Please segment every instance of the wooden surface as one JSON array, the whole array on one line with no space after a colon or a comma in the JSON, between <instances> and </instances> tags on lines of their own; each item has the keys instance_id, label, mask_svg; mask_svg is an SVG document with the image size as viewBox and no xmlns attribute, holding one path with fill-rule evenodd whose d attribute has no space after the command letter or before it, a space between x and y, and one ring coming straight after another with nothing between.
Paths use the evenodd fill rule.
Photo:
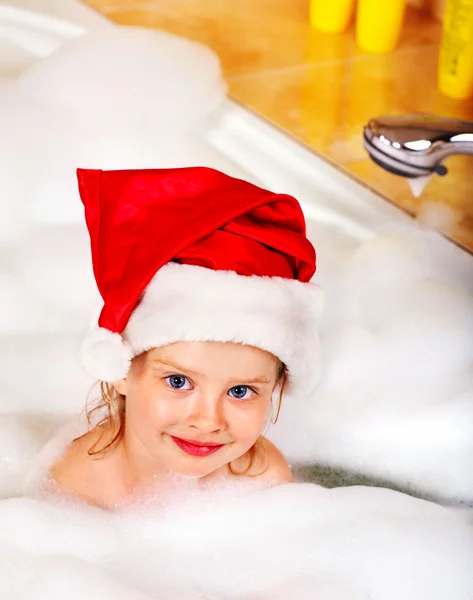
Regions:
<instances>
[{"instance_id":1,"label":"wooden surface","mask_svg":"<svg viewBox=\"0 0 473 600\"><path fill-rule=\"evenodd\" d=\"M365 54L356 47L353 27L344 35L330 36L311 29L308 23L308 2L303 0L171 0L86 0L89 5L118 23L163 29L206 44L219 55L231 96L260 114L344 168L348 172L411 213L429 221L461 244L473 251L473 157L451 157L446 164L450 173L444 177L437 176L428 184L420 198L414 198L405 179L392 175L372 163L362 147L362 127L371 117L383 114L423 112L457 117L473 121L473 100L456 101L443 96L437 91L437 66L441 29L441 24L426 12L408 7L400 45L392 54L380 56Z\"/></svg>"}]
</instances>

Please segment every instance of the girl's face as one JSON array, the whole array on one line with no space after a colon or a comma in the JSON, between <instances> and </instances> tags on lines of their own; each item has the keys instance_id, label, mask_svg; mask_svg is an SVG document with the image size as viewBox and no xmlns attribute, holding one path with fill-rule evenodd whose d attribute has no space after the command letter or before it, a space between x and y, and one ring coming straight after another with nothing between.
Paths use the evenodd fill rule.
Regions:
<instances>
[{"instance_id":1,"label":"girl's face","mask_svg":"<svg viewBox=\"0 0 473 600\"><path fill-rule=\"evenodd\" d=\"M209 342L179 342L160 348L154 349L136 358L126 379L116 384L116 389L126 397L125 447L132 448L149 464L188 476L203 477L245 454L255 443L266 423L270 409L272 393L277 383L279 364L275 356L254 347L229 343Z\"/></svg>"}]
</instances>

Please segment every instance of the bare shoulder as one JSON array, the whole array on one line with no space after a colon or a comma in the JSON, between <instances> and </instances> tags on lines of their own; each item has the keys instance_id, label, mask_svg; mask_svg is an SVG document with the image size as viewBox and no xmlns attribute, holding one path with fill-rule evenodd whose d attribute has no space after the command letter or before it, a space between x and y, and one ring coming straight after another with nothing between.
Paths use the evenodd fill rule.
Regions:
<instances>
[{"instance_id":1,"label":"bare shoulder","mask_svg":"<svg viewBox=\"0 0 473 600\"><path fill-rule=\"evenodd\" d=\"M95 461L89 456L88 451L94 444L100 440L100 431L96 429L89 432L71 443L66 452L50 469L50 475L58 487L65 492L81 498L91 503L95 503L93 490L97 488L98 476L97 470L100 469L100 461Z\"/></svg>"},{"instance_id":2,"label":"bare shoulder","mask_svg":"<svg viewBox=\"0 0 473 600\"><path fill-rule=\"evenodd\" d=\"M284 456L273 443L266 438L262 437L260 440L260 448L263 455L262 458L265 462L266 466L264 472L260 475L265 479L275 481L282 483L292 482L292 472Z\"/></svg>"},{"instance_id":3,"label":"bare shoulder","mask_svg":"<svg viewBox=\"0 0 473 600\"><path fill-rule=\"evenodd\" d=\"M230 468L232 475L262 478L268 481L283 483L292 482L292 474L289 466L282 453L278 450L276 446L266 438L260 437L252 448L252 450L233 462Z\"/></svg>"}]
</instances>

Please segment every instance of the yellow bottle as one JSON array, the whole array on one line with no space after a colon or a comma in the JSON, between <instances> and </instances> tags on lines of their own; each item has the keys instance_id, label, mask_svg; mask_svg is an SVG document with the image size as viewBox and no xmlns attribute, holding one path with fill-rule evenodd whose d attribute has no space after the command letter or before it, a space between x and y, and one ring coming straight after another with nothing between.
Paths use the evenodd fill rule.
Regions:
<instances>
[{"instance_id":1,"label":"yellow bottle","mask_svg":"<svg viewBox=\"0 0 473 600\"><path fill-rule=\"evenodd\" d=\"M391 52L397 45L401 32L405 9L405 0L358 0L356 32L357 44L364 51L377 54L381 54Z\"/></svg>"},{"instance_id":2,"label":"yellow bottle","mask_svg":"<svg viewBox=\"0 0 473 600\"><path fill-rule=\"evenodd\" d=\"M447 0L444 21L439 63L439 88L441 92L450 97L460 99L473 96L473 0Z\"/></svg>"},{"instance_id":3,"label":"yellow bottle","mask_svg":"<svg viewBox=\"0 0 473 600\"><path fill-rule=\"evenodd\" d=\"M310 0L310 22L312 26L321 31L334 34L341 33L346 30L352 19L354 12L355 0Z\"/></svg>"}]
</instances>

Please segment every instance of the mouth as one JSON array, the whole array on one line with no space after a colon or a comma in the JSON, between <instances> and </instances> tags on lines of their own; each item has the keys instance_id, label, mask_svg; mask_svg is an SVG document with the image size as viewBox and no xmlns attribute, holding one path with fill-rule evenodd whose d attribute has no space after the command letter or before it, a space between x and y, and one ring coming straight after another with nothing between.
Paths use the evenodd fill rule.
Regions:
<instances>
[{"instance_id":1,"label":"mouth","mask_svg":"<svg viewBox=\"0 0 473 600\"><path fill-rule=\"evenodd\" d=\"M171 435L171 438L177 446L187 454L194 456L201 457L205 457L210 455L216 452L226 444L216 444L209 442L200 442L196 440L188 440L176 437Z\"/></svg>"}]
</instances>

